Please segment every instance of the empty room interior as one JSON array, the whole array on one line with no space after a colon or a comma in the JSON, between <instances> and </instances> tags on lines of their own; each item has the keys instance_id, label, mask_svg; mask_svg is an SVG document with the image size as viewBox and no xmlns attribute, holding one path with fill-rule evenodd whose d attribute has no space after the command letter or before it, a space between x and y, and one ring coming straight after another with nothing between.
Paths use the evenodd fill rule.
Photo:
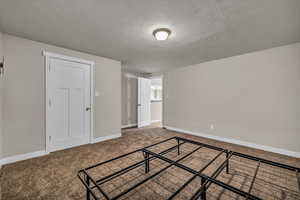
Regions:
<instances>
[{"instance_id":1,"label":"empty room interior","mask_svg":"<svg viewBox=\"0 0 300 200\"><path fill-rule=\"evenodd\" d=\"M184 200L300 200L300 0L109 0L46 0L0 0L0 200Z\"/></svg>"}]
</instances>

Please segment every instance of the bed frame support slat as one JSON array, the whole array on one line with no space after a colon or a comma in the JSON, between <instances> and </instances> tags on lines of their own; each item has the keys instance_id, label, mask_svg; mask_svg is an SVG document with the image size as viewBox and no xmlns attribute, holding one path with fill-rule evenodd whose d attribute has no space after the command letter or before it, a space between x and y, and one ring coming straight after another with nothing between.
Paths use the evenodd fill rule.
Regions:
<instances>
[{"instance_id":1,"label":"bed frame support slat","mask_svg":"<svg viewBox=\"0 0 300 200\"><path fill-rule=\"evenodd\" d=\"M249 195L251 193L255 180L260 166L261 162L259 161L256 168L254 175L252 179L250 187L248 191ZM246 200L249 198L247 196Z\"/></svg>"},{"instance_id":2,"label":"bed frame support slat","mask_svg":"<svg viewBox=\"0 0 300 200\"><path fill-rule=\"evenodd\" d=\"M126 194L134 189L139 186L153 178L169 168L175 165L175 163L177 163L181 161L189 156L195 152L202 148L201 146L197 148L186 155L175 161L172 162L174 162L155 173L145 179L140 182L139 182L128 189L124 191L116 196L111 199L114 200L115 200ZM146 149L145 151L149 153ZM157 155L159 155L158 153Z\"/></svg>"},{"instance_id":3,"label":"bed frame support slat","mask_svg":"<svg viewBox=\"0 0 300 200\"><path fill-rule=\"evenodd\" d=\"M211 176L211 178L216 179L223 170L225 168L226 168L230 158L232 157L232 152L227 152L226 152L226 160L224 160L222 164L215 170ZM205 181L204 183L201 183L201 186L194 194L190 199L191 200L195 200L199 198L200 197L202 197L202 193L206 193L206 191L210 186L212 183L210 181L206 180ZM227 153L228 153L228 157L227 154Z\"/></svg>"},{"instance_id":4,"label":"bed frame support slat","mask_svg":"<svg viewBox=\"0 0 300 200\"><path fill-rule=\"evenodd\" d=\"M196 175L195 175L192 177L186 182L175 192L167 199L170 200L172 199L181 191L191 182L198 176ZM222 151L216 156L201 169L197 172L201 173L209 166L218 158L225 152L223 151Z\"/></svg>"},{"instance_id":5,"label":"bed frame support slat","mask_svg":"<svg viewBox=\"0 0 300 200\"><path fill-rule=\"evenodd\" d=\"M98 185L100 185L117 177L125 173L138 167L139 167L144 164L145 160L143 160L129 166L111 174L101 178L96 181ZM177 148L177 145L160 152L159 154L163 155L170 152L171 151ZM147 158L150 160L158 159L153 156L151 157ZM180 146L184 144L184 142L183 142L179 144L181 145Z\"/></svg>"}]
</instances>

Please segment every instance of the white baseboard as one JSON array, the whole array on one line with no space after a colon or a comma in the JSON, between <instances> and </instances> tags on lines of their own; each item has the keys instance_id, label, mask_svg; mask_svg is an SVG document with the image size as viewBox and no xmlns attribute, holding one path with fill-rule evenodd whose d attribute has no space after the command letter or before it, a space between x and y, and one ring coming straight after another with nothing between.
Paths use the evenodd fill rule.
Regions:
<instances>
[{"instance_id":1,"label":"white baseboard","mask_svg":"<svg viewBox=\"0 0 300 200\"><path fill-rule=\"evenodd\" d=\"M50 154L45 151L35 151L37 152L33 152L24 154L14 155L16 156L5 157L0 160L0 166L3 165L16 162L19 161L25 160L27 159L34 158Z\"/></svg>"},{"instance_id":2,"label":"white baseboard","mask_svg":"<svg viewBox=\"0 0 300 200\"><path fill-rule=\"evenodd\" d=\"M124 128L128 128L137 126L137 124L135 122L134 124L122 125L121 129L122 128L123 129Z\"/></svg>"},{"instance_id":3,"label":"white baseboard","mask_svg":"<svg viewBox=\"0 0 300 200\"><path fill-rule=\"evenodd\" d=\"M1 159L0 160L0 170L3 165L13 163L19 161L25 160L42 156L49 154L49 152L43 151L38 151L34 152L23 154L13 156L5 157ZM118 134L117 134L101 137L95 138L92 143L95 143L107 140L116 138L121 137L121 133Z\"/></svg>"},{"instance_id":4,"label":"white baseboard","mask_svg":"<svg viewBox=\"0 0 300 200\"><path fill-rule=\"evenodd\" d=\"M151 123L154 123L161 122L161 120L152 120Z\"/></svg>"},{"instance_id":5,"label":"white baseboard","mask_svg":"<svg viewBox=\"0 0 300 200\"><path fill-rule=\"evenodd\" d=\"M93 139L92 143L96 143L108 140L117 138L121 137L121 133L120 133L118 134L117 134L106 136L95 138Z\"/></svg>"},{"instance_id":6,"label":"white baseboard","mask_svg":"<svg viewBox=\"0 0 300 200\"><path fill-rule=\"evenodd\" d=\"M192 135L203 137L220 141L225 142L231 143L244 146L250 147L266 151L272 152L289 156L293 157L300 158L300 152L296 152L288 150L278 148L262 145L257 144L244 141L237 140L235 139L225 138L218 136L202 133L198 133L186 130L168 126L164 126L166 129L178 132L186 133Z\"/></svg>"}]
</instances>

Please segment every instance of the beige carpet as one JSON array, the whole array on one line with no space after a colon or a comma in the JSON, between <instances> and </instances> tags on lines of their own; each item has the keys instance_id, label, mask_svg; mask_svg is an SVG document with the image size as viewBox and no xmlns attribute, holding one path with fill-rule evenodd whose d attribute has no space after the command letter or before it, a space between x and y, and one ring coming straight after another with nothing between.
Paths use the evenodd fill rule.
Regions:
<instances>
[{"instance_id":1,"label":"beige carpet","mask_svg":"<svg viewBox=\"0 0 300 200\"><path fill-rule=\"evenodd\" d=\"M50 200L54 200L85 199L85 191L83 186L77 177L77 171L80 169L134 150L173 136L180 136L232 150L241 152L283 163L295 166L300 167L300 159L292 158L276 154L230 144L193 136L178 133L159 128L146 128L142 129L127 129L123 130L121 138L111 140L95 144L86 145L62 151L55 152L43 157L28 160L4 166L1 171L1 199L8 200L33 200L37 199ZM251 193L265 199L300 199L300 194L297 182L296 173L262 164ZM187 180L193 175L185 171L175 167L170 167L169 169L119 199L166 199L175 191ZM222 172L217 179L248 192L257 164L258 163L249 160L233 157L230 163L230 174ZM144 165L124 175L105 183L101 186L106 193L111 197L115 196L141 180L147 177L161 169L168 164L158 160L153 160L150 164L150 170L149 174L144 174ZM137 154L122 160L107 164L92 171L91 175L96 178L100 178L119 169L142 159L142 154ZM202 148L180 163L182 163L196 170L200 169L212 158L219 152ZM243 199L232 193L212 184L207 193L207 199ZM197 178L173 199L187 199L200 187L200 179ZM181 146L181 155L177 156L176 152L169 153L167 157L175 160L185 155L197 147L195 145L185 144ZM225 156L221 156L204 173L210 175L224 160ZM158 152L176 144L169 142L151 150Z\"/></svg>"}]
</instances>

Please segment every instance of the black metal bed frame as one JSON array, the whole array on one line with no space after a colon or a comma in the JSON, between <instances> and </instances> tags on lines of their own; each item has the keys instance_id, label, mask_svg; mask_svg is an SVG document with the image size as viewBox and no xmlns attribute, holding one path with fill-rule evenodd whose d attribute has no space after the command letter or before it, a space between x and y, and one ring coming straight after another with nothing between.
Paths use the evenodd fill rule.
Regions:
<instances>
[{"instance_id":1,"label":"black metal bed frame","mask_svg":"<svg viewBox=\"0 0 300 200\"><path fill-rule=\"evenodd\" d=\"M92 196L95 200L99 199L93 190L95 188L108 200L115 200L126 194L174 165L194 175L187 181L175 192L168 198L168 200L172 199L190 183L197 177L201 177L201 186L192 196L189 200L206 199L206 192L212 183L248 199L260 200L260 198L251 194L252 189L261 163L292 171L294 171L297 178L298 186L300 192L300 177L299 179L300 168L295 167L245 154L232 151L211 145L202 143L181 137L173 137L148 146L125 154L117 157L94 165L81 170L77 173L80 180L84 185L86 189L86 199L90 200ZM100 185L126 173L127 172L145 164L145 173L150 172L150 161L154 159L158 159L170 164L163 168L129 188L115 196L111 198L101 189ZM248 192L243 191L237 188L216 179L221 172L226 168L226 173L229 173L229 163L232 156L243 158L258 162ZM144 159L129 166L104 177L98 180L94 180L89 173L89 170L105 164L128 156L138 152L143 152ZM198 171L179 163L181 161L200 149L203 148L207 148L215 150L219 152L217 155ZM163 155L177 149L177 154L180 155L180 146L185 143L190 143L198 146L197 148L180 158L174 161L164 156ZM211 176L208 176L202 173L205 169L211 165L215 160L222 155L226 155L226 158L220 166L213 172ZM159 153L155 153L147 149L172 140L176 140L178 144Z\"/></svg>"}]
</instances>

